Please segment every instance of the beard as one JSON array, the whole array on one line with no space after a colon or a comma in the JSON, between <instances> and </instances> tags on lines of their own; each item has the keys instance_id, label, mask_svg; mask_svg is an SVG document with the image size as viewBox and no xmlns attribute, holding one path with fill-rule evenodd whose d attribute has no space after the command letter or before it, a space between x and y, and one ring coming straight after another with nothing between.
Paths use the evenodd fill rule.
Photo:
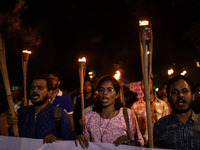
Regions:
<instances>
[{"instance_id":1,"label":"beard","mask_svg":"<svg viewBox=\"0 0 200 150\"><path fill-rule=\"evenodd\" d=\"M48 95L46 95L41 101L37 102L32 101L33 105L36 106L40 106L44 104L45 104L48 99Z\"/></svg>"},{"instance_id":2,"label":"beard","mask_svg":"<svg viewBox=\"0 0 200 150\"><path fill-rule=\"evenodd\" d=\"M54 86L53 86L52 90L53 88L53 91L57 89L58 87L58 83Z\"/></svg>"}]
</instances>

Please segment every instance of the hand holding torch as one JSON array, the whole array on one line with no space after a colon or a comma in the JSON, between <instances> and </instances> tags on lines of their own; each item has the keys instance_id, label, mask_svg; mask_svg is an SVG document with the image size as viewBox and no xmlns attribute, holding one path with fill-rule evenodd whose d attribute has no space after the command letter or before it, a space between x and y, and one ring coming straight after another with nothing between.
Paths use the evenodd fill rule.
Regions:
<instances>
[{"instance_id":1,"label":"hand holding torch","mask_svg":"<svg viewBox=\"0 0 200 150\"><path fill-rule=\"evenodd\" d=\"M18 120L15 113L13 100L12 97L10 85L9 80L7 69L5 53L5 45L3 35L1 31L0 34L0 59L1 71L3 79L5 90L7 95L7 99L9 107L10 115L12 116L10 116L12 121L12 125L14 134L14 136L19 136L19 133L17 124Z\"/></svg>"},{"instance_id":2,"label":"hand holding torch","mask_svg":"<svg viewBox=\"0 0 200 150\"><path fill-rule=\"evenodd\" d=\"M152 62L153 44L153 38L152 29L150 25L149 26L149 21L145 20L141 21L139 21L140 27L139 37L140 41L140 49L142 66L142 70L144 82L145 89L146 107L147 120L148 134L149 147L152 148L153 148L153 135L152 120L151 116L150 97L150 82L152 74Z\"/></svg>"}]
</instances>

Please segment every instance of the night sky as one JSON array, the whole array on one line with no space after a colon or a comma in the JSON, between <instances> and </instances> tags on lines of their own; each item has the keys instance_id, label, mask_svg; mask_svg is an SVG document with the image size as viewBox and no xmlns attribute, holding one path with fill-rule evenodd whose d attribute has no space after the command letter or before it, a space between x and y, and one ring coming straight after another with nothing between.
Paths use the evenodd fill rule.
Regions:
<instances>
[{"instance_id":1,"label":"night sky","mask_svg":"<svg viewBox=\"0 0 200 150\"><path fill-rule=\"evenodd\" d=\"M9 76L11 84L22 84L22 78L21 51L24 49L30 49L32 53L29 58L28 71L28 78L37 73L45 73L56 69L62 73L62 78L61 89L71 91L79 87L78 58L84 56L87 58L87 71L94 70L97 78L106 74L114 74L118 65L122 70L122 77L130 82L142 80L139 40L139 29L138 22L141 18L145 18L149 19L152 25L154 42L153 57L153 72L158 87L167 80L167 71L170 67L174 68L176 74L180 74L184 67L188 72L187 76L191 78L195 83L199 81L200 69L196 65L196 61L200 61L200 15L199 11L200 7L200 2L197 0L167 0L163 1L157 0L95 0L62 0L58 1L46 0L20 0L18 4L15 0L1 0L0 11L0 15L1 27L5 35L7 64Z\"/></svg>"}]
</instances>

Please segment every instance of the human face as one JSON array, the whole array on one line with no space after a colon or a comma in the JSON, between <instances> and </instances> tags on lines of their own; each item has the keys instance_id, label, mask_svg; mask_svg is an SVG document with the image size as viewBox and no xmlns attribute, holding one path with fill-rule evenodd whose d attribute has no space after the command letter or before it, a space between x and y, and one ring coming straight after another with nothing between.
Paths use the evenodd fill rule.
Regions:
<instances>
[{"instance_id":1,"label":"human face","mask_svg":"<svg viewBox=\"0 0 200 150\"><path fill-rule=\"evenodd\" d=\"M50 78L52 82L52 86L53 90L58 89L59 85L60 85L60 81L59 81L58 77L55 76L51 74L49 74L49 78Z\"/></svg>"},{"instance_id":2,"label":"human face","mask_svg":"<svg viewBox=\"0 0 200 150\"><path fill-rule=\"evenodd\" d=\"M92 92L92 86L90 81L86 81L84 85L84 89L85 93L89 93Z\"/></svg>"},{"instance_id":3,"label":"human face","mask_svg":"<svg viewBox=\"0 0 200 150\"><path fill-rule=\"evenodd\" d=\"M200 86L198 87L196 87L195 90L195 101L199 102L200 104Z\"/></svg>"},{"instance_id":4,"label":"human face","mask_svg":"<svg viewBox=\"0 0 200 150\"><path fill-rule=\"evenodd\" d=\"M170 88L169 97L169 101L174 112L178 113L182 113L187 112L191 109L192 96L190 87L185 80L181 79L177 81L172 84Z\"/></svg>"},{"instance_id":5,"label":"human face","mask_svg":"<svg viewBox=\"0 0 200 150\"><path fill-rule=\"evenodd\" d=\"M152 79L150 79L150 93L153 93L153 90L154 88ZM145 92L144 80L142 80L141 84L141 88L143 92L144 94Z\"/></svg>"},{"instance_id":6,"label":"human face","mask_svg":"<svg viewBox=\"0 0 200 150\"><path fill-rule=\"evenodd\" d=\"M115 99L118 98L119 94L116 94L116 92L111 81L107 81L103 83L98 90L99 96L100 101L103 107L115 106Z\"/></svg>"},{"instance_id":7,"label":"human face","mask_svg":"<svg viewBox=\"0 0 200 150\"><path fill-rule=\"evenodd\" d=\"M33 80L33 81L31 85L30 91L31 99L32 103L36 106L40 106L44 104L48 99L50 95L50 91L48 91L47 86L46 80L42 79L37 79Z\"/></svg>"}]
</instances>

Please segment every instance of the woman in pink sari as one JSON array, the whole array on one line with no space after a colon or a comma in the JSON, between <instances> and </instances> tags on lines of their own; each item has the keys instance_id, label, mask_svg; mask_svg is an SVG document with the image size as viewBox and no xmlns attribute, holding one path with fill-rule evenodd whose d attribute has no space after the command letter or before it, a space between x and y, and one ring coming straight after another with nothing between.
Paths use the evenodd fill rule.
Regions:
<instances>
[{"instance_id":1,"label":"woman in pink sari","mask_svg":"<svg viewBox=\"0 0 200 150\"><path fill-rule=\"evenodd\" d=\"M130 131L131 137L126 135L128 134L128 133L126 124L123 113L123 106L120 100L120 95L119 97L120 90L120 86L118 82L115 78L110 75L106 75L108 76L104 76L99 80L97 85L98 95L92 111L90 111L86 114L85 119L85 125L84 130L82 135L77 136L75 143L79 142L82 147L87 149L89 145L88 141L97 142L108 143L112 143L117 146L121 144L126 144L136 146L143 146L144 142L143 138L140 132L137 121L135 117L135 116L130 109L127 109Z\"/></svg>"}]
</instances>

